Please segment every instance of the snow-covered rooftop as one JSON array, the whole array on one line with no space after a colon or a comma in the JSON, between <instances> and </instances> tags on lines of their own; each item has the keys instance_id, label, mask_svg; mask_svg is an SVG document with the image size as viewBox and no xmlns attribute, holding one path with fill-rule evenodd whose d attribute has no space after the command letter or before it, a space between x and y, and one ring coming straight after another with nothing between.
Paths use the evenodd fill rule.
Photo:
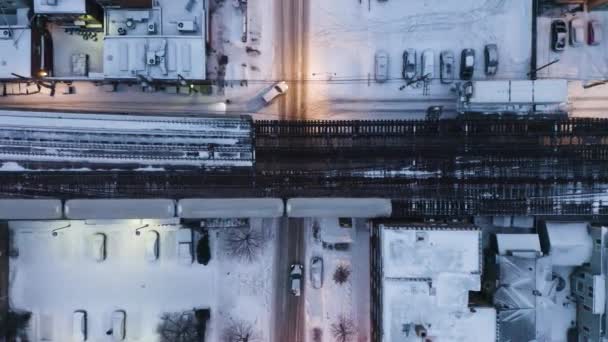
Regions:
<instances>
[{"instance_id":1,"label":"snow-covered rooftop","mask_svg":"<svg viewBox=\"0 0 608 342\"><path fill-rule=\"evenodd\" d=\"M34 0L34 12L44 14L86 14L86 0L55 0L53 5L53 2L48 0Z\"/></svg>"},{"instance_id":2,"label":"snow-covered rooftop","mask_svg":"<svg viewBox=\"0 0 608 342\"><path fill-rule=\"evenodd\" d=\"M382 304L382 341L387 342L420 341L421 335L416 333L416 327L426 329L425 335L432 340L459 341L492 341L496 335L495 310L491 308L469 308L469 291L479 291L481 268L480 252L481 232L472 226L453 228L418 225L410 226L387 226L379 225L382 266L381 292Z\"/></svg>"},{"instance_id":3,"label":"snow-covered rooftop","mask_svg":"<svg viewBox=\"0 0 608 342\"><path fill-rule=\"evenodd\" d=\"M186 79L206 79L205 56L205 40L199 36L141 36L137 37L107 36L104 41L104 76L110 78L134 78L138 75L149 76L155 79L178 79L178 74Z\"/></svg>"},{"instance_id":4,"label":"snow-covered rooftop","mask_svg":"<svg viewBox=\"0 0 608 342\"><path fill-rule=\"evenodd\" d=\"M456 230L430 229L423 227L406 227L390 228L381 226L381 244L383 260L383 272L385 277L392 278L433 278L443 272L477 273L481 272L480 247L481 236L479 231L475 229Z\"/></svg>"},{"instance_id":5,"label":"snow-covered rooftop","mask_svg":"<svg viewBox=\"0 0 608 342\"><path fill-rule=\"evenodd\" d=\"M0 26L0 33L8 31L11 36L9 39L0 39L0 63L0 78L15 78L14 74L26 77L31 77L31 29L25 28L18 28L14 27L9 28L5 26Z\"/></svg>"},{"instance_id":6,"label":"snow-covered rooftop","mask_svg":"<svg viewBox=\"0 0 608 342\"><path fill-rule=\"evenodd\" d=\"M431 287L427 282L392 280L388 279L383 281L383 319L384 323L383 342L394 342L421 341L414 330L416 325L423 325L426 329L427 337L434 341L495 341L496 331L496 312L494 308L476 308L472 311L466 307L452 306L447 298L454 299L459 302L468 300L468 289L479 285L479 277L469 276L478 279L473 279L456 275L447 275L448 286L444 288Z\"/></svg>"}]
</instances>

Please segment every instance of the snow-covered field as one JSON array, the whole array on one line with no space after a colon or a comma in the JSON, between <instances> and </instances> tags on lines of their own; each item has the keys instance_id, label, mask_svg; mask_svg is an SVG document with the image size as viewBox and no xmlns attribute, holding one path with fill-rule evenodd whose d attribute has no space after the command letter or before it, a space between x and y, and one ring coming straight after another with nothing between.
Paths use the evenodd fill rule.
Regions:
<instances>
[{"instance_id":1,"label":"snow-covered field","mask_svg":"<svg viewBox=\"0 0 608 342\"><path fill-rule=\"evenodd\" d=\"M370 304L369 240L369 232L366 220L354 220L354 228L338 228L338 218L324 218L322 219L306 219L316 221L319 228L320 237L316 239L312 232L306 238L306 264L305 268L309 270L306 274L309 279L310 263L312 257L321 257L323 261L323 283L320 289L313 289L310 279L306 280L306 329L305 333L306 341L313 341L313 329L317 328L321 329L324 341L333 341L332 326L338 324L342 316L352 325L352 341L369 341ZM332 278L338 266L343 266L351 272L346 282L339 284ZM323 248L323 242L345 242L350 243L350 248L347 252Z\"/></svg>"},{"instance_id":2,"label":"snow-covered field","mask_svg":"<svg viewBox=\"0 0 608 342\"><path fill-rule=\"evenodd\" d=\"M326 111L347 112L356 110L374 112L401 112L401 118L406 112L425 110L430 102L444 105L446 110L454 109L456 98L449 85L442 85L438 79L433 79L425 96L423 87L410 86L401 90L405 82L401 77L403 51L408 48L416 49L418 56L418 73L420 73L420 57L423 50L430 49L435 53L434 68L435 78L439 76L439 55L442 50L450 50L454 53L456 61L455 77L458 78L460 51L465 48L474 48L477 56L474 79L484 79L483 49L486 44L497 43L499 50L499 66L496 78L525 79L529 68L531 45L531 1L513 0L468 0L454 1L432 0L421 1L411 0L379 2L340 0L328 1L312 0L309 64L310 74L305 76L310 79L310 102L314 102L309 110L312 116L319 117ZM374 53L384 49L389 55L389 80L381 84L374 82ZM361 101L378 101L372 104L366 104ZM406 102L415 98L418 102Z\"/></svg>"},{"instance_id":3,"label":"snow-covered field","mask_svg":"<svg viewBox=\"0 0 608 342\"><path fill-rule=\"evenodd\" d=\"M224 232L210 230L212 258L208 265L180 263L177 253L177 232L182 226L175 220L156 220L11 222L10 227L14 233L13 247L18 251L18 257L10 259L10 301L12 307L33 312L31 335L33 340L71 341L72 315L77 310L87 311L88 341L109 341L110 317L115 310L124 310L126 314L126 341L158 341L157 329L162 313L187 311L196 308L211 308L211 317L207 331L208 341L218 341L226 329L235 322L250 326L261 341L267 341L270 324L272 266L275 246L274 234L277 225L275 220L251 219L251 226L265 234L265 249L252 262L246 263L227 254L223 243ZM147 229L159 232L159 259L151 262L145 259L144 238ZM94 233L103 233L106 237L106 259L100 263L92 259L90 239ZM138 237L134 230L147 225ZM53 236L52 229L63 228L56 231L58 236Z\"/></svg>"}]
</instances>

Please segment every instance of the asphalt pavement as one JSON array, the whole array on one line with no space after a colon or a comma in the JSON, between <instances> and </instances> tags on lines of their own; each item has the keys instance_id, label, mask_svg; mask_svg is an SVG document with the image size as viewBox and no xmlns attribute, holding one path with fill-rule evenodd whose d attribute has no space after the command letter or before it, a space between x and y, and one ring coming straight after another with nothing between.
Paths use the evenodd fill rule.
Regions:
<instances>
[{"instance_id":1,"label":"asphalt pavement","mask_svg":"<svg viewBox=\"0 0 608 342\"><path fill-rule=\"evenodd\" d=\"M272 336L274 342L304 342L304 332L305 320L304 311L305 305L304 300L305 292L305 288L304 284L308 270L305 267L302 282L302 289L301 296L297 297L290 292L290 284L289 273L291 264L296 263L304 264L304 255L305 257L304 245L305 235L303 219L283 218L282 224L278 234L278 241L277 254L275 257L275 284L274 289L275 293L273 319L275 327Z\"/></svg>"}]
</instances>

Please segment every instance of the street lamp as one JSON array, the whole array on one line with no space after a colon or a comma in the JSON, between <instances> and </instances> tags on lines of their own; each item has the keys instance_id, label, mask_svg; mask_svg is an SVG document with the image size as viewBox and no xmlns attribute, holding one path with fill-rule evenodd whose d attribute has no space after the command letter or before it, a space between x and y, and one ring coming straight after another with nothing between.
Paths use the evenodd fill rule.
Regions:
<instances>
[{"instance_id":1,"label":"street lamp","mask_svg":"<svg viewBox=\"0 0 608 342\"><path fill-rule=\"evenodd\" d=\"M57 231L69 228L70 226L71 228L71 223L70 223L65 226L53 229L52 232L52 236L57 237L55 236L59 236L58 235Z\"/></svg>"},{"instance_id":2,"label":"street lamp","mask_svg":"<svg viewBox=\"0 0 608 342\"><path fill-rule=\"evenodd\" d=\"M135 230L136 235L138 236L142 233L139 230L143 229L149 226L149 224L147 224L145 225L140 227Z\"/></svg>"}]
</instances>

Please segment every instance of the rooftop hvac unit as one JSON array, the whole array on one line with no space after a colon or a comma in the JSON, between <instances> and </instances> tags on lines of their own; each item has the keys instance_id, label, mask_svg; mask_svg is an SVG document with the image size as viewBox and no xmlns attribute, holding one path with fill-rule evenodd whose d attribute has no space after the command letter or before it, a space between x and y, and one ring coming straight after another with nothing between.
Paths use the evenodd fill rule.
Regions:
<instances>
[{"instance_id":1,"label":"rooftop hvac unit","mask_svg":"<svg viewBox=\"0 0 608 342\"><path fill-rule=\"evenodd\" d=\"M10 39L12 35L11 31L8 29L3 29L1 30L0 31L0 39Z\"/></svg>"},{"instance_id":2,"label":"rooftop hvac unit","mask_svg":"<svg viewBox=\"0 0 608 342\"><path fill-rule=\"evenodd\" d=\"M156 23L152 22L153 23L148 23L147 28L148 34L155 34L157 29L156 27Z\"/></svg>"},{"instance_id":3,"label":"rooftop hvac unit","mask_svg":"<svg viewBox=\"0 0 608 342\"><path fill-rule=\"evenodd\" d=\"M194 21L179 21L177 24L178 31L183 32L196 32L197 29L196 24Z\"/></svg>"},{"instance_id":4,"label":"rooftop hvac unit","mask_svg":"<svg viewBox=\"0 0 608 342\"><path fill-rule=\"evenodd\" d=\"M57 4L57 0L46 0L45 3L50 6L56 6Z\"/></svg>"},{"instance_id":5,"label":"rooftop hvac unit","mask_svg":"<svg viewBox=\"0 0 608 342\"><path fill-rule=\"evenodd\" d=\"M149 65L156 65L157 63L156 54L152 51L148 51L146 56L148 66Z\"/></svg>"}]
</instances>

